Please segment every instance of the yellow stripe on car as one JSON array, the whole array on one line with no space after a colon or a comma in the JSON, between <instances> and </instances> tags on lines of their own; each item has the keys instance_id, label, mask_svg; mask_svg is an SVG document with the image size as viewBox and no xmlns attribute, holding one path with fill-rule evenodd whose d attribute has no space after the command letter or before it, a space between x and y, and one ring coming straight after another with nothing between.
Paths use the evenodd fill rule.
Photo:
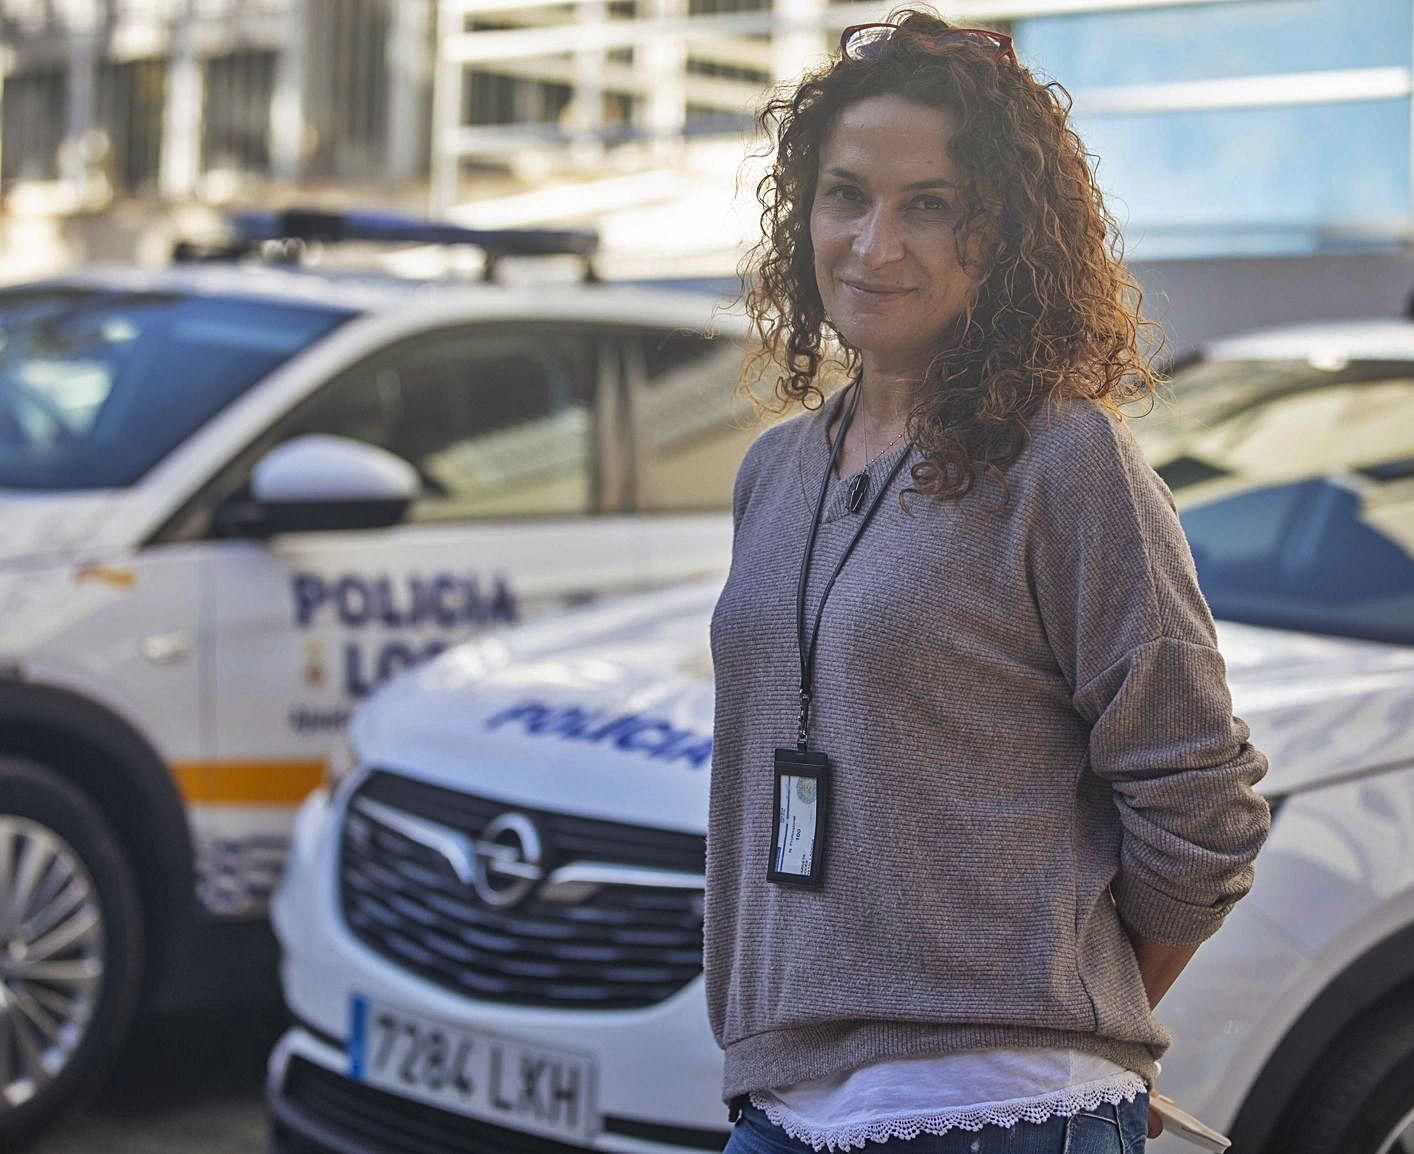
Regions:
<instances>
[{"instance_id":1,"label":"yellow stripe on car","mask_svg":"<svg viewBox=\"0 0 1414 1154\"><path fill-rule=\"evenodd\" d=\"M323 767L322 760L270 760L260 761L187 762L173 765L173 773L183 797L188 803L256 805L289 805L298 803L321 782Z\"/></svg>"}]
</instances>

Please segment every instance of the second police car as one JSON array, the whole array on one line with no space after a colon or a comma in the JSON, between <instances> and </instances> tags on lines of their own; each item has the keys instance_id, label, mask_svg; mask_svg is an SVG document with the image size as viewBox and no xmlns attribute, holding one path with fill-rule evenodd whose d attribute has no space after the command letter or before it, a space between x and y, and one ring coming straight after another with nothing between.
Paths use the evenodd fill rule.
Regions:
<instances>
[{"instance_id":1,"label":"second police car","mask_svg":"<svg viewBox=\"0 0 1414 1154\"><path fill-rule=\"evenodd\" d=\"M297 1021L271 1054L269 1092L275 1149L284 1152L533 1151L543 1153L721 1150L728 1136L719 1054L707 1024L700 956L712 703L707 624L721 578L614 601L463 645L385 687L357 713L329 777L299 814L290 872L274 906L286 999ZM1394 1154L1414 1147L1414 324L1392 321L1272 332L1219 342L1175 374L1176 409L1135 420L1148 457L1174 491L1218 629L1236 707L1272 766L1261 786L1276 813L1252 891L1166 994L1156 1013L1176 1037L1157 1087L1232 1138L1243 1154ZM1171 1132L1151 1145L1166 1154L1186 1149Z\"/></svg>"},{"instance_id":2,"label":"second police car","mask_svg":"<svg viewBox=\"0 0 1414 1154\"><path fill-rule=\"evenodd\" d=\"M298 214L248 221L224 260L182 262L164 270L98 269L0 290L0 1148L33 1130L97 1078L137 1004L173 1005L240 978L247 938L258 944L268 895L283 862L293 808L315 785L352 708L386 677L461 639L585 601L724 568L731 517L700 496L723 489L752 432L721 390L738 372L744 321L715 313L710 295L573 283L522 289L455 278L430 283L291 261L236 260L242 251L355 239L474 244L489 252L592 250L584 235L478 233L381 217ZM273 944L264 948L273 987Z\"/></svg>"}]
</instances>

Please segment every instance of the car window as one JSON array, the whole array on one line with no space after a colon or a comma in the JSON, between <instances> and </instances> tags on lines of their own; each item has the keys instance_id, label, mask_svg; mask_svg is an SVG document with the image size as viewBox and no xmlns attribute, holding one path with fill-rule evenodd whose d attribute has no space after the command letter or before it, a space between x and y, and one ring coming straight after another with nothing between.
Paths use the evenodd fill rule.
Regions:
<instances>
[{"instance_id":1,"label":"car window","mask_svg":"<svg viewBox=\"0 0 1414 1154\"><path fill-rule=\"evenodd\" d=\"M629 373L636 467L633 506L642 511L730 510L735 472L760 427L750 402L735 396L734 388L741 372L743 352L740 342L681 332L649 332L635 337L629 355L638 357L639 369Z\"/></svg>"},{"instance_id":2,"label":"car window","mask_svg":"<svg viewBox=\"0 0 1414 1154\"><path fill-rule=\"evenodd\" d=\"M447 330L418 336L390 347L333 380L280 429L279 441L307 433L324 433L353 438L386 449L412 464L422 477L423 492L409 513L413 521L439 521L491 517L583 514L592 510L594 485L593 415L596 375L595 346L590 336L540 328L509 332L480 329Z\"/></svg>"},{"instance_id":3,"label":"car window","mask_svg":"<svg viewBox=\"0 0 1414 1154\"><path fill-rule=\"evenodd\" d=\"M1147 457L1172 490L1193 551L1200 584L1217 618L1414 645L1414 362L1307 361L1199 361L1173 374L1173 403L1133 422Z\"/></svg>"},{"instance_id":4,"label":"car window","mask_svg":"<svg viewBox=\"0 0 1414 1154\"><path fill-rule=\"evenodd\" d=\"M0 291L0 487L51 490L78 490L129 486L254 383L353 315L344 310L175 293L105 291L50 286Z\"/></svg>"}]
</instances>

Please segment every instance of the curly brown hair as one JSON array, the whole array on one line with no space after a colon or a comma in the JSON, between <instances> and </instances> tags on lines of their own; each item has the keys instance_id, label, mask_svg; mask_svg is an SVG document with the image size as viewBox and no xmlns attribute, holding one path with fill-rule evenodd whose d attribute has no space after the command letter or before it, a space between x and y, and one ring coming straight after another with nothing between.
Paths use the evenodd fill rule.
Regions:
<instances>
[{"instance_id":1,"label":"curly brown hair","mask_svg":"<svg viewBox=\"0 0 1414 1154\"><path fill-rule=\"evenodd\" d=\"M891 95L952 111L958 126L948 149L963 175L962 208L955 227L960 261L976 228L988 254L978 293L959 321L956 339L932 357L909 420L909 433L925 459L912 467L913 491L948 501L970 493L979 467L996 474L1009 498L1004 471L1027 447L1029 418L1048 398L1068 395L1092 398L1123 419L1121 406L1156 393L1162 380L1154 364L1165 343L1160 328L1141 314L1142 290L1123 262L1119 231L1093 178L1084 144L1070 125L1070 96L1058 82L1040 83L1026 68L964 38L933 44L950 26L932 11L905 7L889 17L900 29L864 61L841 57L806 75L796 86L771 98L758 115L759 127L774 144L774 160L757 186L762 237L743 262L744 297L760 353L777 367L775 413L797 402L810 409L825 400L817 381L822 365L833 360L853 371L861 359L827 317L816 282L810 224L821 144L841 109L869 97Z\"/></svg>"}]
</instances>

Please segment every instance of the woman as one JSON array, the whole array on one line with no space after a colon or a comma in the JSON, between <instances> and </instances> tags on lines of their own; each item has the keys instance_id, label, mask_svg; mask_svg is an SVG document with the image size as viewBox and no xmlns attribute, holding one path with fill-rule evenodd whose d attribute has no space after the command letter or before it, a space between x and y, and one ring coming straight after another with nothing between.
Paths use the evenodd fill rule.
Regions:
<instances>
[{"instance_id":1,"label":"woman","mask_svg":"<svg viewBox=\"0 0 1414 1154\"><path fill-rule=\"evenodd\" d=\"M949 27L930 12L910 11L886 25L847 30L839 57L767 107L761 122L776 133L775 164L759 189L765 212L748 305L779 367L778 396L807 409L758 436L735 481L733 565L711 621L716 694L704 936L708 1015L725 1057L723 1096L735 1125L729 1154L890 1145L940 1151L1136 1152L1160 1127L1147 1102L1170 1036L1149 1011L1250 884L1270 810L1253 788L1267 767L1232 708L1213 626L1168 489L1140 456L1119 405L1155 392L1136 291L1063 103L1018 64L1004 35ZM852 371L850 385L825 400L817 378L834 346Z\"/></svg>"}]
</instances>

